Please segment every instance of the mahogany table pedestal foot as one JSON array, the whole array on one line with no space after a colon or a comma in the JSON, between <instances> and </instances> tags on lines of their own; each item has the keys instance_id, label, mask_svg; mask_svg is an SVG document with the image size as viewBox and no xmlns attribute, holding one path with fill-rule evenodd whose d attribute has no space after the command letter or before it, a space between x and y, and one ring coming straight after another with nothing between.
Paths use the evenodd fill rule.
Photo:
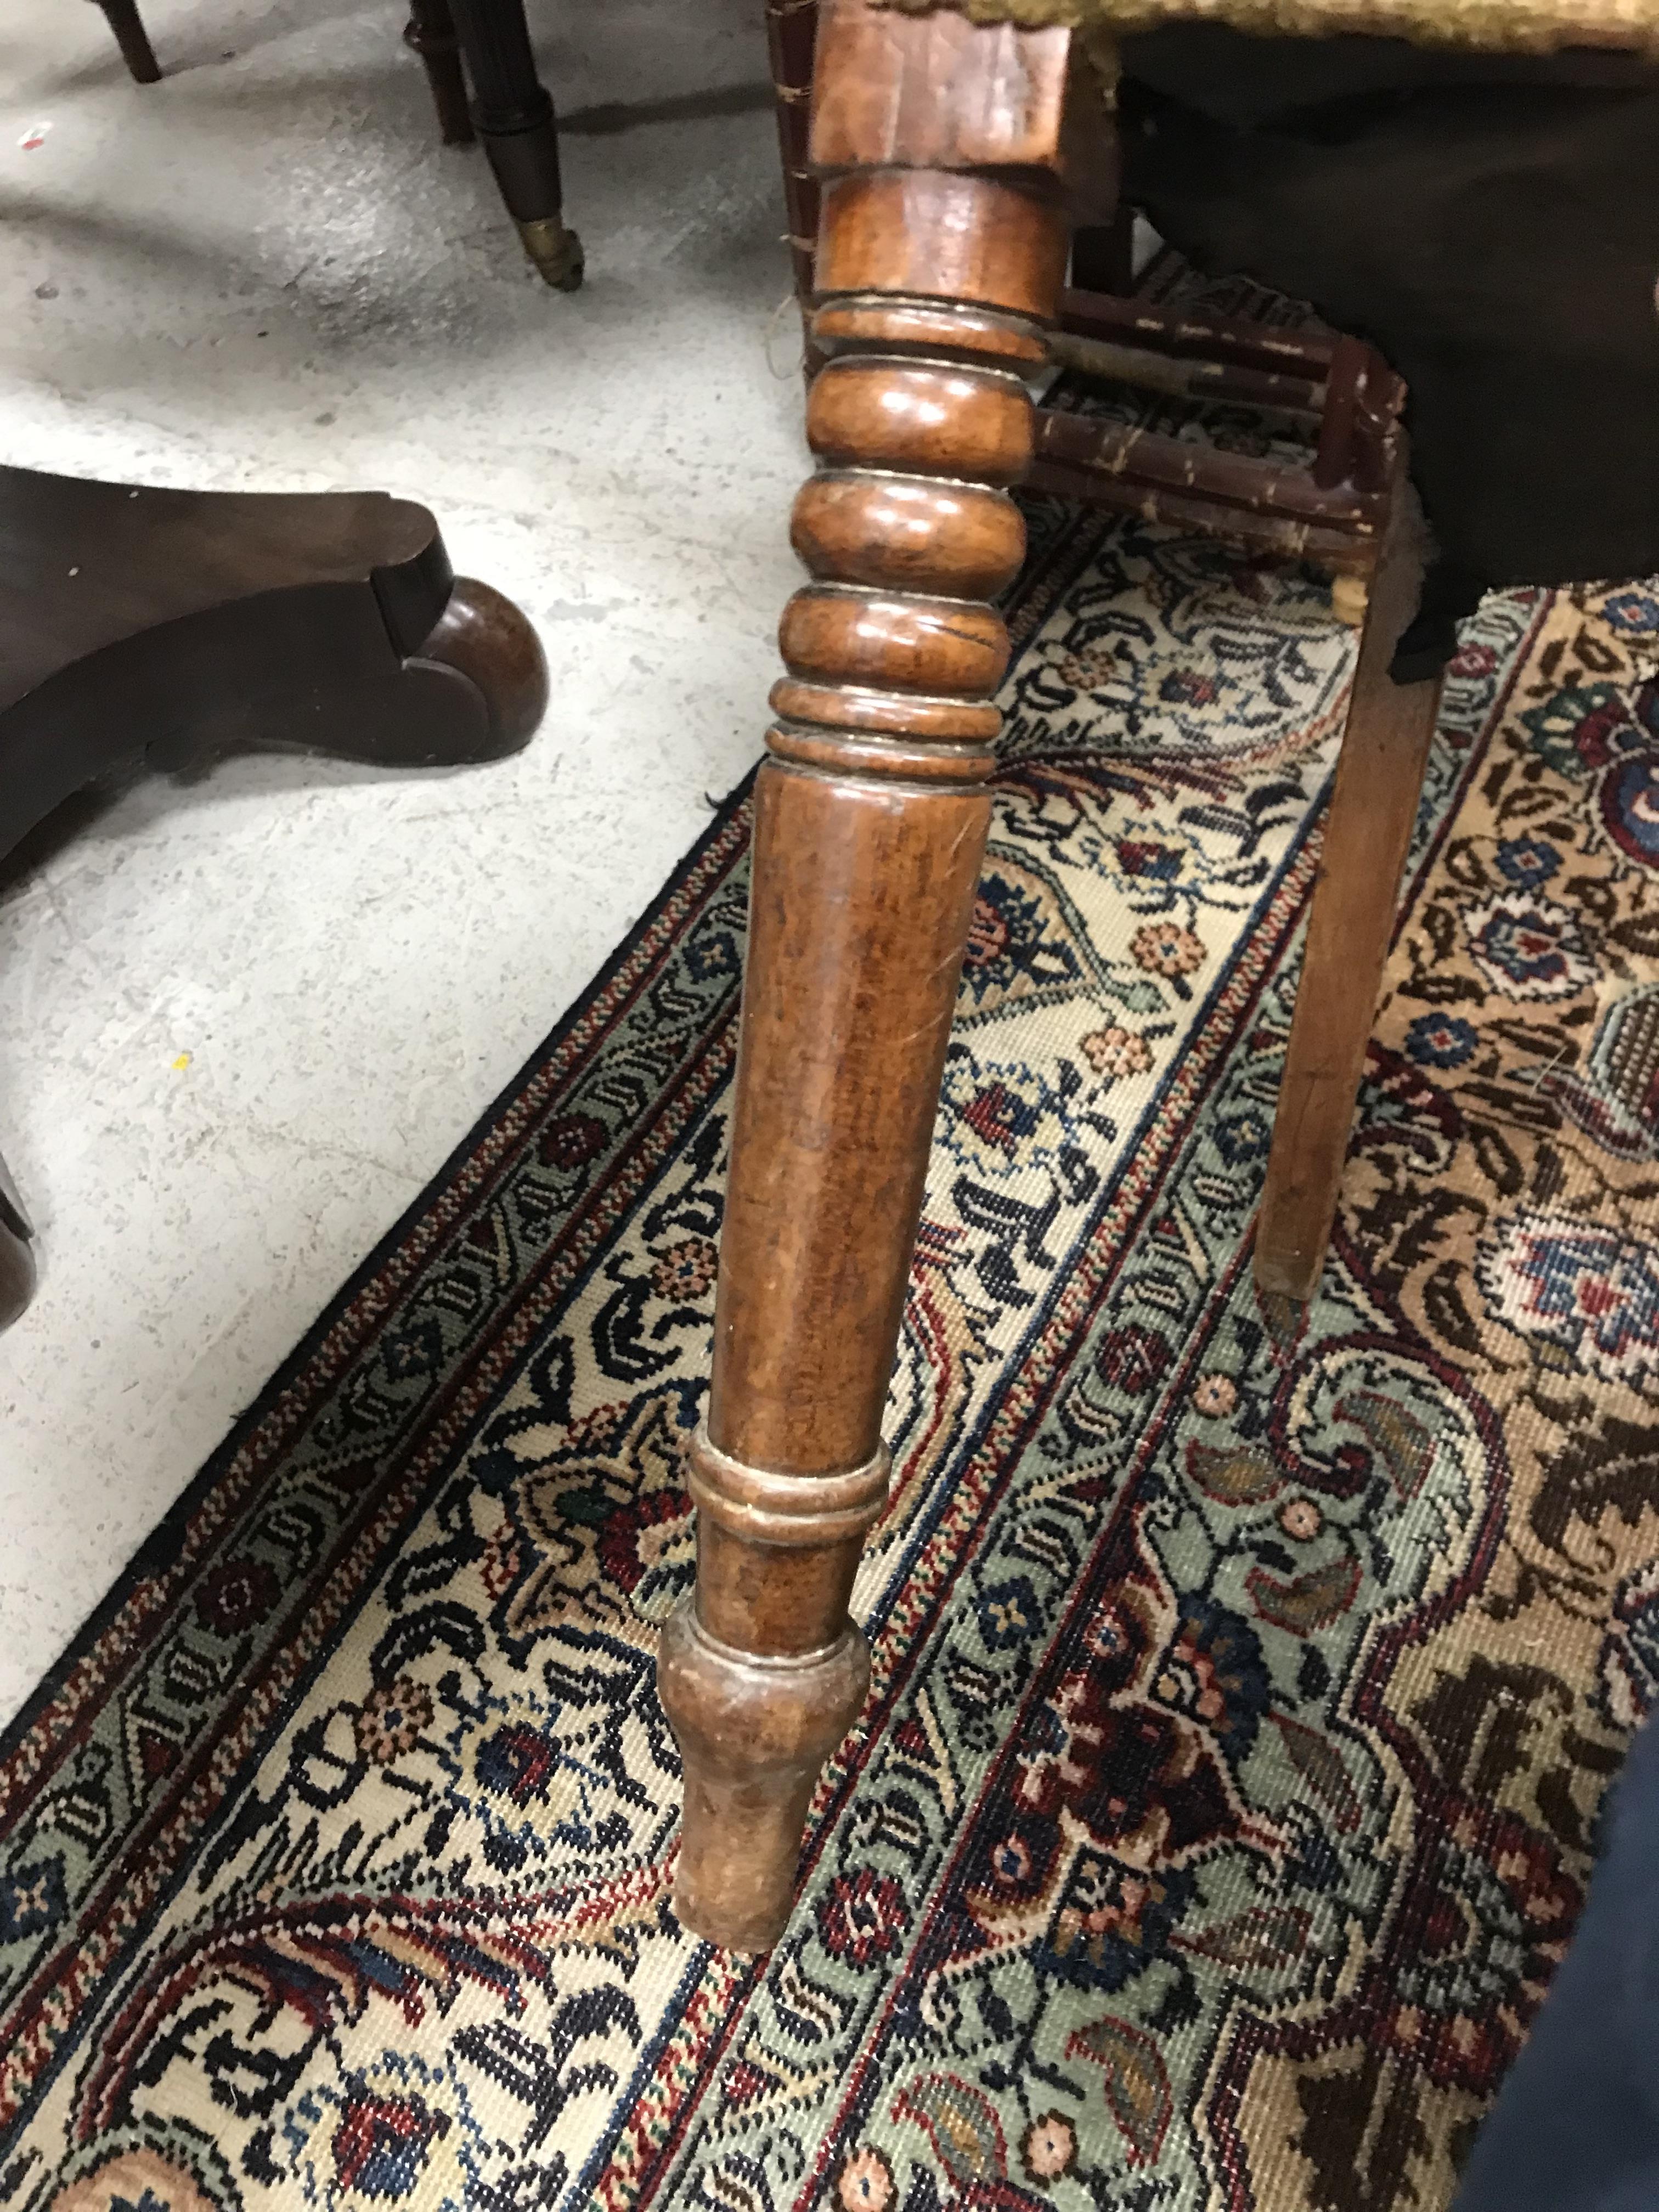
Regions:
<instances>
[{"instance_id":1,"label":"mahogany table pedestal foot","mask_svg":"<svg viewBox=\"0 0 1659 2212\"><path fill-rule=\"evenodd\" d=\"M523 614L489 585L454 577L434 520L425 507L382 494L262 495L156 490L0 467L0 859L72 793L112 773L193 767L234 746L319 750L366 763L414 766L488 762L522 747L547 705L547 672L538 641ZM16 1193L0 1173L0 1328L22 1310L34 1277L28 1230Z\"/></svg>"}]
</instances>

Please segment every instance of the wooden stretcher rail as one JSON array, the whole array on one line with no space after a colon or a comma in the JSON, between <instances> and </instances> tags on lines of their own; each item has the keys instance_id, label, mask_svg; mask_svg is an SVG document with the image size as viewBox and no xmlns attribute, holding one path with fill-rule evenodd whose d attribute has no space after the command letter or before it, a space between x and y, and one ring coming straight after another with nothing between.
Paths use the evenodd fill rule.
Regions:
<instances>
[{"instance_id":1,"label":"wooden stretcher rail","mask_svg":"<svg viewBox=\"0 0 1659 2212\"><path fill-rule=\"evenodd\" d=\"M1344 484L1322 489L1306 470L1216 450L1212 447L1106 420L1045 408L1040 413L1036 456L1087 471L1090 484L1111 476L1150 489L1201 495L1219 507L1254 514L1272 514L1364 538L1375 537L1386 507L1384 498Z\"/></svg>"}]
</instances>

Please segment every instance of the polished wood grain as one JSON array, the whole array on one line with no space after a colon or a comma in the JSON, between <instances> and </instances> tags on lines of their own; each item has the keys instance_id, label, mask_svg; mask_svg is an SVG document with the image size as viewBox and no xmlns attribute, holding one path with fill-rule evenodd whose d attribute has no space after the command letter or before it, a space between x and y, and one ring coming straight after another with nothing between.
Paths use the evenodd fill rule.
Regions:
<instances>
[{"instance_id":1,"label":"polished wood grain","mask_svg":"<svg viewBox=\"0 0 1659 2212\"><path fill-rule=\"evenodd\" d=\"M992 380L958 368L923 362L900 366L890 359L870 361L854 357L830 362L817 378L808 400L807 439L815 455L828 466L856 461L867 469L969 477L984 484L1006 485L1017 482L1031 457L1030 407L1024 386L1013 376Z\"/></svg>"},{"instance_id":2,"label":"polished wood grain","mask_svg":"<svg viewBox=\"0 0 1659 2212\"><path fill-rule=\"evenodd\" d=\"M816 572L884 591L905 590L955 599L986 599L1003 586L1017 570L1024 542L1024 523L1012 501L1001 491L965 484L944 485L897 477L870 476L850 471L844 475L822 475L798 498L792 520L791 543L802 561Z\"/></svg>"},{"instance_id":3,"label":"polished wood grain","mask_svg":"<svg viewBox=\"0 0 1659 2212\"><path fill-rule=\"evenodd\" d=\"M1419 513L1402 478L1365 611L1359 660L1323 843L1255 1239L1254 1272L1261 1291L1305 1302L1316 1295L1335 1213L1343 1166L1439 702L1440 678L1397 685L1388 672L1400 637L1417 609L1423 574L1424 544Z\"/></svg>"},{"instance_id":4,"label":"polished wood grain","mask_svg":"<svg viewBox=\"0 0 1659 2212\"><path fill-rule=\"evenodd\" d=\"M111 774L198 768L217 751L252 745L324 750L374 763L418 766L499 758L526 743L547 704L547 672L538 638L520 611L487 584L454 577L434 518L423 507L379 495L254 495L160 490L0 468L0 860L75 792ZM20 1317L34 1281L33 1249L20 1199L0 1168L0 1329Z\"/></svg>"},{"instance_id":5,"label":"polished wood grain","mask_svg":"<svg viewBox=\"0 0 1659 2212\"><path fill-rule=\"evenodd\" d=\"M896 694L865 690L844 684L815 684L792 678L781 679L773 688L770 702L779 719L775 729L795 724L826 725L849 740L854 733L863 732L938 746L957 741L981 749L994 742L1000 729L1000 710L988 702L965 698L927 698L914 693Z\"/></svg>"},{"instance_id":6,"label":"polished wood grain","mask_svg":"<svg viewBox=\"0 0 1659 2212\"><path fill-rule=\"evenodd\" d=\"M820 8L810 157L818 174L892 169L926 175L951 171L1029 171L1058 177L1071 49L1070 35L1063 30L1021 31L1008 24L983 28L945 8L908 20L896 11L826 0Z\"/></svg>"},{"instance_id":7,"label":"polished wood grain","mask_svg":"<svg viewBox=\"0 0 1659 2212\"><path fill-rule=\"evenodd\" d=\"M379 494L265 495L154 489L0 467L0 857L69 794L116 769L188 765L229 744L300 745L385 763L435 764L501 757L526 742L547 703L546 667L533 630L516 608L486 585L454 578L436 521L424 507Z\"/></svg>"},{"instance_id":8,"label":"polished wood grain","mask_svg":"<svg viewBox=\"0 0 1659 2212\"><path fill-rule=\"evenodd\" d=\"M977 28L954 16L907 17L836 0L820 18L813 161L824 175L812 341L829 362L814 392L810 434L825 465L797 500L793 538L813 577L786 610L769 757L757 779L750 928L708 1409L689 1469L700 1518L697 1591L665 1632L659 1687L686 1762L685 1820L675 1886L676 1910L696 1933L744 1951L774 1943L787 1919L802 1827L819 1769L859 1711L868 1658L847 1610L864 1534L883 1508L889 1471L881 1432L963 952L988 829L995 690L1008 660L1006 630L988 600L1018 572L1024 533L1006 487L1030 461L1033 416L1017 372L1038 360L1064 263L1064 225L1055 190L1066 34Z\"/></svg>"},{"instance_id":9,"label":"polished wood grain","mask_svg":"<svg viewBox=\"0 0 1659 2212\"><path fill-rule=\"evenodd\" d=\"M986 699L995 690L1007 668L1008 647L1006 629L994 610L962 602L909 599L870 592L856 592L828 585L800 592L789 603L780 627L780 645L792 676L901 691L915 690Z\"/></svg>"},{"instance_id":10,"label":"polished wood grain","mask_svg":"<svg viewBox=\"0 0 1659 2212\"><path fill-rule=\"evenodd\" d=\"M1040 319L1051 307L1065 259L1064 228L1056 210L987 175L889 169L871 174L854 173L825 185L816 277L819 293L889 293L933 295Z\"/></svg>"},{"instance_id":11,"label":"polished wood grain","mask_svg":"<svg viewBox=\"0 0 1659 2212\"><path fill-rule=\"evenodd\" d=\"M810 0L773 0L791 76L777 77L792 216L817 194L817 250L795 238L798 287L815 286L808 325L809 435L821 470L796 501L793 541L813 576L785 611L769 757L757 780L751 927L709 1403L688 1468L700 1522L697 1591L665 1629L659 1682L686 1765L685 1815L674 1901L687 1927L743 1951L774 1943L788 1919L798 1842L817 1776L864 1696L867 1659L847 1612L864 1533L879 1513L888 1471L879 1432L968 916L986 829L995 690L1007 665L1007 636L991 602L1016 569L1023 538L1006 488L1018 480L1326 566L1367 627L1256 1255L1264 1285L1306 1297L1322 1255L1434 702L1420 689L1394 687L1389 664L1415 598L1421 550L1403 495L1402 386L1370 348L1354 340L1147 312L1135 302L1059 294L1065 246L1060 186L1084 110L1061 33L975 27L950 10L919 16L832 0L809 31ZM1033 416L1022 380L1042 362L1057 303L1073 343L1154 390L1287 410L1319 433L1311 469L1219 453L1051 407ZM811 174L799 149L799 97L817 57ZM1109 131L1097 83L1090 130ZM1110 220L1109 188L1085 222Z\"/></svg>"}]
</instances>

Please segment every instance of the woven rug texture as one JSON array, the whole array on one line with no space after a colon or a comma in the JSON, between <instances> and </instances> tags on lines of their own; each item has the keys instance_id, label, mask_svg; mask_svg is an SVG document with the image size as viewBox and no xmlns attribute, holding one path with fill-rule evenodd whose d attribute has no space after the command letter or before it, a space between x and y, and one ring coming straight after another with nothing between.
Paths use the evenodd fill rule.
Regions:
<instances>
[{"instance_id":1,"label":"woven rug texture","mask_svg":"<svg viewBox=\"0 0 1659 2212\"><path fill-rule=\"evenodd\" d=\"M1304 1315L1261 1305L1247 1260L1353 648L1319 579L1190 538L1036 501L1013 622L1007 734L888 1420L896 1478L855 1593L875 1653L870 1701L819 1790L794 1919L766 1959L712 1953L672 1917L678 1763L652 1686L657 1633L693 1567L681 1458L704 1393L744 920L747 802L725 809L604 975L318 1324L0 1744L0 2203L30 2212L257 2212L397 2206L428 2212L1437 2212L1573 1928L1605 1795L1659 1665L1659 586L1493 598L1469 625L1449 681L1322 1297Z\"/></svg>"}]
</instances>

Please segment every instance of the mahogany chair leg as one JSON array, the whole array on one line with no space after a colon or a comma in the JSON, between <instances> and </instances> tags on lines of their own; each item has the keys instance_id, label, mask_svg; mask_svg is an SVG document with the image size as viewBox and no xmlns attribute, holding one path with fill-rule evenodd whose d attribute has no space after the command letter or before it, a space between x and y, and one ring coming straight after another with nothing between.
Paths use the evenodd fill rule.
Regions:
<instances>
[{"instance_id":1,"label":"mahogany chair leg","mask_svg":"<svg viewBox=\"0 0 1659 2212\"><path fill-rule=\"evenodd\" d=\"M475 136L469 111L459 47L448 0L411 0L411 12L402 37L422 62L439 124L441 140L445 145L472 144Z\"/></svg>"},{"instance_id":2,"label":"mahogany chair leg","mask_svg":"<svg viewBox=\"0 0 1659 2212\"><path fill-rule=\"evenodd\" d=\"M830 358L811 389L808 436L823 465L796 501L793 541L813 576L784 612L775 721L757 787L750 931L708 1410L689 1459L700 1525L696 1592L664 1632L659 1689L685 1759L685 1815L674 1898L682 1922L706 1939L750 1952L775 1943L788 1916L803 1826L818 1772L861 1706L869 1657L848 1607L863 1536L883 1509L889 1473L879 1428L899 1328L959 969L988 821L996 689L1008 658L1005 626L988 602L1018 571L1024 523L1006 489L1029 462L1033 416L1018 371L1040 362L1064 263L1064 222L1052 185L1069 33L975 27L957 14L907 16L834 0L820 19L812 154L823 185L813 337Z\"/></svg>"},{"instance_id":3,"label":"mahogany chair leg","mask_svg":"<svg viewBox=\"0 0 1659 2212\"><path fill-rule=\"evenodd\" d=\"M1420 524L1402 477L1374 578L1311 910L1255 1248L1255 1275L1260 1290L1307 1303L1316 1292L1335 1213L1343 1166L1439 702L1441 678L1398 685L1389 674L1395 647L1418 604L1423 574Z\"/></svg>"},{"instance_id":4,"label":"mahogany chair leg","mask_svg":"<svg viewBox=\"0 0 1659 2212\"><path fill-rule=\"evenodd\" d=\"M99 0L132 79L144 85L159 82L161 74L135 0Z\"/></svg>"},{"instance_id":5,"label":"mahogany chair leg","mask_svg":"<svg viewBox=\"0 0 1659 2212\"><path fill-rule=\"evenodd\" d=\"M569 292L580 287L585 270L579 236L564 225L556 118L552 100L538 80L522 0L450 0L454 26L474 91L472 122L530 261L550 286Z\"/></svg>"}]
</instances>

